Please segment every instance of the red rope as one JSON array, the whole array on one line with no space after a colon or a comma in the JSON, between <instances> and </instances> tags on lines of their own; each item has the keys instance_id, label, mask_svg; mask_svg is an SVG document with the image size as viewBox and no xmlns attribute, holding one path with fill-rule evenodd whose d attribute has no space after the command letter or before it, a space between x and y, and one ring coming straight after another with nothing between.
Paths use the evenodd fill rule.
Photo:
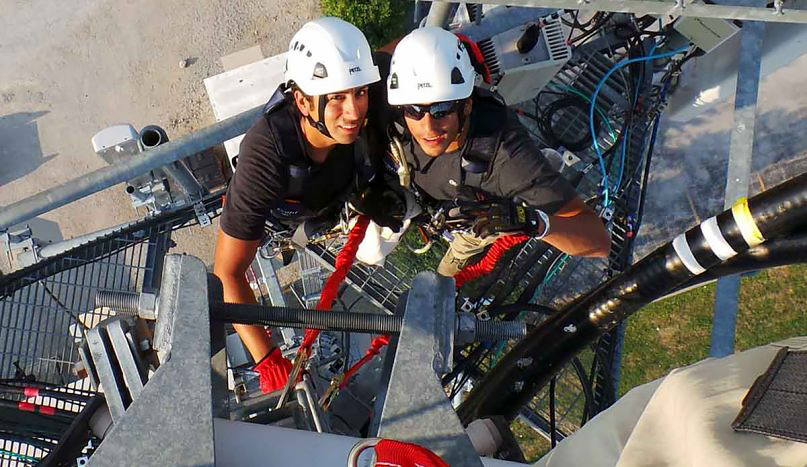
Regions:
<instances>
[{"instance_id":1,"label":"red rope","mask_svg":"<svg viewBox=\"0 0 807 467\"><path fill-rule=\"evenodd\" d=\"M389 335L382 335L373 339L364 356L359 361L346 371L341 382L340 381L339 389L343 389L347 384L351 377L363 366L380 353L381 348L389 343Z\"/></svg>"},{"instance_id":2,"label":"red rope","mask_svg":"<svg viewBox=\"0 0 807 467\"><path fill-rule=\"evenodd\" d=\"M499 238L491 247L482 260L474 264L464 268L454 276L456 288L460 288L464 283L492 272L496 264L503 255L511 248L527 241L531 237L524 235L508 235Z\"/></svg>"},{"instance_id":3,"label":"red rope","mask_svg":"<svg viewBox=\"0 0 807 467\"><path fill-rule=\"evenodd\" d=\"M362 241L369 223L369 218L362 215L358 219L355 225L350 232L345 244L338 254L335 260L335 269L324 284L317 307L318 310L330 310L334 301L338 294L339 287L344 280L354 261L360 244ZM309 330L305 331L304 339L298 353L307 352L319 334L319 330Z\"/></svg>"}]
</instances>

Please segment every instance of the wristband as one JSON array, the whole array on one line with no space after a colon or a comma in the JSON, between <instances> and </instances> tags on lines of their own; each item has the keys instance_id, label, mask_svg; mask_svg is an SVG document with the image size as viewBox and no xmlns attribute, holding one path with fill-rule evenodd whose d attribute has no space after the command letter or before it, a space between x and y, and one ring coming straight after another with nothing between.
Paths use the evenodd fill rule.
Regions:
<instances>
[{"instance_id":1,"label":"wristband","mask_svg":"<svg viewBox=\"0 0 807 467\"><path fill-rule=\"evenodd\" d=\"M549 215L540 209L535 209L544 224L543 232L539 235L533 236L538 239L542 239L548 235L550 231L550 220Z\"/></svg>"}]
</instances>

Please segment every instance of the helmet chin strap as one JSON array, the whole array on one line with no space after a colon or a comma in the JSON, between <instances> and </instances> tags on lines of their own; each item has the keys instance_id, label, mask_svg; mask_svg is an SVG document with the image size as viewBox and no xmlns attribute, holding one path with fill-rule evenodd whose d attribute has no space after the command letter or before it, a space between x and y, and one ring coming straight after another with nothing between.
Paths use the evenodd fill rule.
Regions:
<instances>
[{"instance_id":1,"label":"helmet chin strap","mask_svg":"<svg viewBox=\"0 0 807 467\"><path fill-rule=\"evenodd\" d=\"M319 112L319 118L316 122L310 115L310 114L306 116L308 121L310 125L319 131L320 133L329 138L331 138L330 133L327 128L324 121L324 110L327 104L327 95L320 95L318 100Z\"/></svg>"},{"instance_id":2,"label":"helmet chin strap","mask_svg":"<svg viewBox=\"0 0 807 467\"><path fill-rule=\"evenodd\" d=\"M458 140L462 135L463 131L465 130L464 126L467 118L464 109L465 111L465 105L463 102L462 108L458 109L458 120L459 128L457 136Z\"/></svg>"}]
</instances>

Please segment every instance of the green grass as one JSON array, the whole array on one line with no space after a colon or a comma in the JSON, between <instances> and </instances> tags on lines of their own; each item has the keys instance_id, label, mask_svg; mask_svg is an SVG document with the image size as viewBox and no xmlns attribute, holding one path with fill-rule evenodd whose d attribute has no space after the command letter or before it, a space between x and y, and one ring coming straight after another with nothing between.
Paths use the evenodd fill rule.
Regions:
<instances>
[{"instance_id":1,"label":"green grass","mask_svg":"<svg viewBox=\"0 0 807 467\"><path fill-rule=\"evenodd\" d=\"M410 226L403 236L400 243L396 247L388 256L387 260L403 272L406 277L412 278L418 273L424 271L435 271L440 261L447 249L447 243L442 240L435 240L430 249L426 252L422 254L415 254L408 248L417 249L422 247L426 244L423 243L417 228Z\"/></svg>"},{"instance_id":2,"label":"green grass","mask_svg":"<svg viewBox=\"0 0 807 467\"><path fill-rule=\"evenodd\" d=\"M632 388L666 375L672 369L694 363L708 356L715 286L711 284L647 306L630 318L626 328L620 386L620 396ZM765 270L754 276L742 277L736 334L736 350L741 351L794 336L807 334L807 265L802 264Z\"/></svg>"}]
</instances>

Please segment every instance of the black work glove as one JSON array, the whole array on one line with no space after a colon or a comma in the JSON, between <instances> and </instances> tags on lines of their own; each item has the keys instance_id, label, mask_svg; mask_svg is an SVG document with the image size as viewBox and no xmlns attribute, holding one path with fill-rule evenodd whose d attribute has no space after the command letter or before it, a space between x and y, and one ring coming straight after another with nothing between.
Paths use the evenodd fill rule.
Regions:
<instances>
[{"instance_id":1,"label":"black work glove","mask_svg":"<svg viewBox=\"0 0 807 467\"><path fill-rule=\"evenodd\" d=\"M540 239L548 233L549 220L548 215L539 210L511 200L499 200L476 202L458 201L456 207L449 209L447 217L447 224L457 226L464 224L469 226L476 236L483 238L500 233L511 233L520 232L529 235L539 235Z\"/></svg>"},{"instance_id":2,"label":"black work glove","mask_svg":"<svg viewBox=\"0 0 807 467\"><path fill-rule=\"evenodd\" d=\"M406 202L404 196L387 186L379 183L373 183L355 197L351 202L353 206L358 212L367 216L378 225L382 227L387 227L397 233L402 227L404 218L406 211Z\"/></svg>"}]
</instances>

